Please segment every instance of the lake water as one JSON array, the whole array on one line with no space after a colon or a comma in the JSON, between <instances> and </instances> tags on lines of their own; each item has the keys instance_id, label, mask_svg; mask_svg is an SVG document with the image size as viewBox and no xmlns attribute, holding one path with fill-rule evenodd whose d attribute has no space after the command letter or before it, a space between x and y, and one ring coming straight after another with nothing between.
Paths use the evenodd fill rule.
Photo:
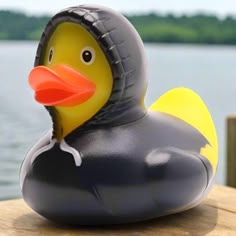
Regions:
<instances>
[{"instance_id":1,"label":"lake water","mask_svg":"<svg viewBox=\"0 0 236 236\"><path fill-rule=\"evenodd\" d=\"M227 115L236 112L236 106L234 102L236 98L236 47L212 46L176 45L154 44L147 44L145 45L149 63L149 76L150 80L146 98L146 105L148 106L158 98L163 93L174 87L185 86L193 89L202 97L209 108L216 126L218 132L220 153L220 159L216 179L216 183L225 184L225 119ZM6 199L20 197L19 180L19 174L20 166L27 152L31 147L51 126L50 117L43 107L39 105L34 101L32 92L29 88L27 81L27 76L33 65L34 58L37 45L36 42L0 41L0 71L1 75L0 90L0 199Z\"/></svg>"}]
</instances>

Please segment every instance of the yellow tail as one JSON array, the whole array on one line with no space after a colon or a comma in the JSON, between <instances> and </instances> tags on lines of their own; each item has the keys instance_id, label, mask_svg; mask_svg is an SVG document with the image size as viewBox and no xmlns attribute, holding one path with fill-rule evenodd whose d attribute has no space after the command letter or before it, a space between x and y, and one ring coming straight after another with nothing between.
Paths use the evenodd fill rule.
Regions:
<instances>
[{"instance_id":1,"label":"yellow tail","mask_svg":"<svg viewBox=\"0 0 236 236\"><path fill-rule=\"evenodd\" d=\"M185 88L176 88L169 91L163 95L155 102L150 106L150 110L162 112L177 117L181 119L196 129L207 139L210 144L201 149L200 153L207 158L210 162L213 168L214 174L216 169L218 160L218 145L217 136L213 120L206 106L200 97L193 91L189 89Z\"/></svg>"}]
</instances>

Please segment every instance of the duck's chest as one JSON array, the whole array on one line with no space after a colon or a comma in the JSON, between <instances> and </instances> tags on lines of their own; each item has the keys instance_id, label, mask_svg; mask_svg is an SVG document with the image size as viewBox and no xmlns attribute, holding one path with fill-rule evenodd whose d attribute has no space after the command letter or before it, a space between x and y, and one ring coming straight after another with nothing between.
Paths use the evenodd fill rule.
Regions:
<instances>
[{"instance_id":1,"label":"duck's chest","mask_svg":"<svg viewBox=\"0 0 236 236\"><path fill-rule=\"evenodd\" d=\"M50 149L42 153L29 165L24 165L25 172L28 172L26 179L29 183L34 183L33 186L37 182L44 183L48 186L59 186L56 188L65 189L73 189L73 191L89 192L93 192L95 187L109 190L114 187L119 189L119 186L127 187L134 185L138 185L142 186L146 179L145 174L145 157L147 149L143 148L130 137L128 132L123 133L123 136L112 130L106 129L83 135L74 140L68 145L78 152L82 160L81 165L77 165L72 154L62 149L59 143L57 143ZM134 151L136 148L137 152Z\"/></svg>"}]
</instances>

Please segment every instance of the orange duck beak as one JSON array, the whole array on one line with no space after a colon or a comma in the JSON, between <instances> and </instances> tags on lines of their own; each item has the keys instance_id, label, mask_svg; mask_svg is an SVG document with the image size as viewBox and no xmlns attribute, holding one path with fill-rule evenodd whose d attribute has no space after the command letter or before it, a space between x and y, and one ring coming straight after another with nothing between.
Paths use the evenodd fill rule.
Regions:
<instances>
[{"instance_id":1,"label":"orange duck beak","mask_svg":"<svg viewBox=\"0 0 236 236\"><path fill-rule=\"evenodd\" d=\"M35 91L35 98L37 102L46 106L74 106L83 103L92 97L96 90L96 86L94 82L93 82L77 71L70 67L65 65L57 65L51 68L43 66L37 66L30 72L29 77L29 84L31 88Z\"/></svg>"}]
</instances>

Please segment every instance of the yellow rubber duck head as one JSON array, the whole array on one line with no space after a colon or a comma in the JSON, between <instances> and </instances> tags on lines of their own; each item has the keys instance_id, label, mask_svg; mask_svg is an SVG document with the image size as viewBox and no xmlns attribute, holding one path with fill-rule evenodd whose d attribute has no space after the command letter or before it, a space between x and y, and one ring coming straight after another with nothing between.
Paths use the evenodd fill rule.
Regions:
<instances>
[{"instance_id":1,"label":"yellow rubber duck head","mask_svg":"<svg viewBox=\"0 0 236 236\"><path fill-rule=\"evenodd\" d=\"M35 99L49 110L54 124L54 136L59 140L65 137L79 127L88 128L99 127L103 125L115 125L129 122L142 116L145 112L143 101L147 83L145 66L146 66L142 43L137 33L129 22L121 15L109 9L102 7L88 5L84 5L63 10L54 16L49 22L45 29L38 47L35 65L29 76L29 84L35 92Z\"/></svg>"}]
</instances>

